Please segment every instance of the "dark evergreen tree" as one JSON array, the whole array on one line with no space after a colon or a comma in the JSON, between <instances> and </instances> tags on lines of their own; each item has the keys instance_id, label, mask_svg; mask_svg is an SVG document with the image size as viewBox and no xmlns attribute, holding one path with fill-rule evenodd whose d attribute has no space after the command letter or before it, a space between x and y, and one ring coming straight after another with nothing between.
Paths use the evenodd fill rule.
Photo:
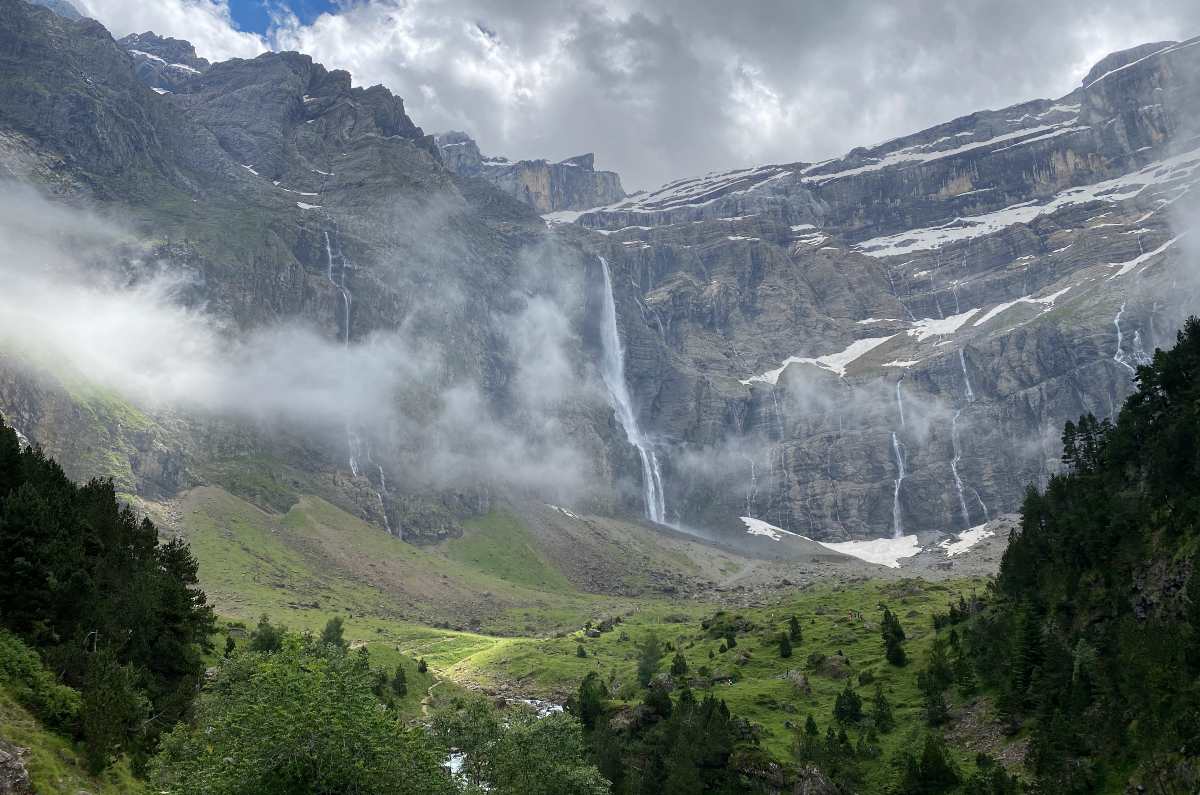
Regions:
<instances>
[{"instance_id":1,"label":"dark evergreen tree","mask_svg":"<svg viewBox=\"0 0 1200 795\"><path fill-rule=\"evenodd\" d=\"M793 651L791 642L787 633L781 633L779 640L779 651L780 657L786 659L792 656Z\"/></svg>"},{"instance_id":2,"label":"dark evergreen tree","mask_svg":"<svg viewBox=\"0 0 1200 795\"><path fill-rule=\"evenodd\" d=\"M408 690L405 671L402 664L398 663L390 683L391 690L394 695L399 698L404 698L407 694Z\"/></svg>"},{"instance_id":3,"label":"dark evergreen tree","mask_svg":"<svg viewBox=\"0 0 1200 795\"><path fill-rule=\"evenodd\" d=\"M642 644L638 647L639 653L637 671L638 682L644 687L648 686L656 673L658 672L663 652L659 640L655 634L651 633L644 638Z\"/></svg>"}]
</instances>

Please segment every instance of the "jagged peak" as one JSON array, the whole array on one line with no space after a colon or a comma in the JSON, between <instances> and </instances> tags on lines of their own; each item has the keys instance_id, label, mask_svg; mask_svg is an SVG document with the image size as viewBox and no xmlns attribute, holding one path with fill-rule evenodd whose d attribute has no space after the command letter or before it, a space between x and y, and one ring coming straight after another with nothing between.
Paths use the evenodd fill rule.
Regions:
<instances>
[{"instance_id":1,"label":"jagged peak","mask_svg":"<svg viewBox=\"0 0 1200 795\"><path fill-rule=\"evenodd\" d=\"M1125 67L1145 58L1163 51L1177 44L1175 41L1158 41L1144 44L1109 54L1096 63L1083 79L1082 86L1088 87L1109 73Z\"/></svg>"}]
</instances>

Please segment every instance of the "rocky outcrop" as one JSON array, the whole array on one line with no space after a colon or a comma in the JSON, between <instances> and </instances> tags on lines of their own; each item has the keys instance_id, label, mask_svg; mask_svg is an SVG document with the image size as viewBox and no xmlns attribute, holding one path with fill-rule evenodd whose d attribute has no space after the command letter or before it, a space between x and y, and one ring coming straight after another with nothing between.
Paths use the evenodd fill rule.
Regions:
<instances>
[{"instance_id":1,"label":"rocky outcrop","mask_svg":"<svg viewBox=\"0 0 1200 795\"><path fill-rule=\"evenodd\" d=\"M0 795L33 795L34 791L24 760L27 750L0 739Z\"/></svg>"},{"instance_id":2,"label":"rocky outcrop","mask_svg":"<svg viewBox=\"0 0 1200 795\"><path fill-rule=\"evenodd\" d=\"M68 19L82 19L83 16L73 3L68 0L28 0L31 4L41 6L49 9L58 15Z\"/></svg>"},{"instance_id":3,"label":"rocky outcrop","mask_svg":"<svg viewBox=\"0 0 1200 795\"><path fill-rule=\"evenodd\" d=\"M594 154L588 153L554 163L543 160L510 161L501 157L487 157L481 154L477 143L465 133L452 131L436 136L437 145L447 166L460 176L479 177L542 213L569 210L581 210L617 202L626 197L616 172L594 171Z\"/></svg>"},{"instance_id":4,"label":"rocky outcrop","mask_svg":"<svg viewBox=\"0 0 1200 795\"><path fill-rule=\"evenodd\" d=\"M205 59L198 57L193 46L189 42L167 37L161 37L149 31L141 34L131 34L119 40L118 44L127 51L134 60L137 79L161 93L176 90L181 84L206 71L211 64Z\"/></svg>"}]
</instances>

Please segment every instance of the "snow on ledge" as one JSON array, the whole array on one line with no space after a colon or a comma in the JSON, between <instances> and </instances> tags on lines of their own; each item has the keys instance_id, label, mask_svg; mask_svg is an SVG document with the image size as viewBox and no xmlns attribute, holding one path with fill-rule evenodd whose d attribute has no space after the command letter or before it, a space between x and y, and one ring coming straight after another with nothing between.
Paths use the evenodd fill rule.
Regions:
<instances>
[{"instance_id":1,"label":"snow on ledge","mask_svg":"<svg viewBox=\"0 0 1200 795\"><path fill-rule=\"evenodd\" d=\"M915 321L914 328L908 331L909 335L915 337L920 341L924 341L934 336L942 336L954 334L974 316L981 310L976 308L942 319L922 319Z\"/></svg>"},{"instance_id":2,"label":"snow on ledge","mask_svg":"<svg viewBox=\"0 0 1200 795\"><path fill-rule=\"evenodd\" d=\"M775 526L756 518L743 516L739 518L747 526L747 535L757 535L764 536L773 540L777 541L781 540L784 535L802 538L807 538Z\"/></svg>"},{"instance_id":3,"label":"snow on ledge","mask_svg":"<svg viewBox=\"0 0 1200 795\"><path fill-rule=\"evenodd\" d=\"M900 560L917 555L922 550L915 535L908 535L897 538L880 538L860 541L839 542L835 543L813 542L834 552L857 558L866 562L893 568L900 568ZM785 535L812 541L808 537L782 529L757 518L744 516L740 520L745 524L747 534L763 536L775 541L781 541Z\"/></svg>"},{"instance_id":4,"label":"snow on ledge","mask_svg":"<svg viewBox=\"0 0 1200 795\"><path fill-rule=\"evenodd\" d=\"M900 560L917 555L922 550L916 535L907 535L897 538L880 538L861 541L853 541L833 543L816 542L830 550L854 557L867 562L892 568L900 568Z\"/></svg>"},{"instance_id":5,"label":"snow on ledge","mask_svg":"<svg viewBox=\"0 0 1200 795\"><path fill-rule=\"evenodd\" d=\"M952 557L965 552L980 542L995 535L994 531L985 529L987 525L978 525L960 533L957 541L946 540L940 543L939 547L945 550L947 557Z\"/></svg>"},{"instance_id":6,"label":"snow on ledge","mask_svg":"<svg viewBox=\"0 0 1200 795\"><path fill-rule=\"evenodd\" d=\"M895 335L886 337L861 339L854 342L842 351L813 358L809 357L789 357L779 367L740 381L744 385L760 382L775 385L783 371L791 364L810 364L844 377L848 366L875 348L892 339Z\"/></svg>"}]
</instances>

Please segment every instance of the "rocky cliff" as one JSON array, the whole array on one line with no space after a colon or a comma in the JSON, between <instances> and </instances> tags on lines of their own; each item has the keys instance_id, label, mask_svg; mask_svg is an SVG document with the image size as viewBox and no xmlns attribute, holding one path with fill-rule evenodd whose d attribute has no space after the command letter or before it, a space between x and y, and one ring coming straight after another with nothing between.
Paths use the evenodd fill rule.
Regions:
<instances>
[{"instance_id":1,"label":"rocky cliff","mask_svg":"<svg viewBox=\"0 0 1200 795\"><path fill-rule=\"evenodd\" d=\"M974 114L827 162L768 166L677 181L651 193L583 212L547 215L549 222L579 224L596 232L621 284L620 310L628 338L631 386L663 463L669 519L683 524L729 526L745 515L815 537L842 538L967 528L1017 506L1026 485L1054 470L1062 421L1086 412L1109 417L1130 390L1135 367L1159 345L1169 345L1185 314L1197 308L1197 262L1182 212L1200 165L1200 40L1156 43L1106 57L1069 96Z\"/></svg>"},{"instance_id":2,"label":"rocky cliff","mask_svg":"<svg viewBox=\"0 0 1200 795\"><path fill-rule=\"evenodd\" d=\"M594 171L594 154L588 153L554 163L543 160L510 161L502 157L489 157L482 155L476 142L465 133L453 131L436 136L435 140L446 165L458 175L482 178L506 193L543 213L564 210L579 210L618 201L626 197L616 172Z\"/></svg>"},{"instance_id":3,"label":"rocky cliff","mask_svg":"<svg viewBox=\"0 0 1200 795\"><path fill-rule=\"evenodd\" d=\"M0 0L0 72L15 79L0 81L0 167L60 202L101 212L131 234L86 265L135 286L163 271L185 278L184 304L216 321L229 348L263 330L300 327L316 336L272 365L322 359L329 344L348 353L335 367L345 402L388 386L380 407L335 410L296 426L271 413L158 412L126 405L132 397L80 389L70 373L32 373L20 350L5 350L0 366L0 411L59 458L82 461L75 475L114 474L128 491L153 496L212 481L278 509L299 489L319 494L398 535L421 541L456 532L457 522L508 495L637 515L652 491L668 524L737 543L746 540L743 516L770 547L770 525L823 540L958 531L1015 508L1025 487L1054 469L1060 424L1085 411L1109 416L1129 390L1136 365L1171 336L1200 294L1183 212L1199 165L1200 41L1155 44L1107 57L1069 95L971 115L830 161L773 165L677 181L647 194L626 198L615 175L593 171L591 157L517 163L485 158L465 135L426 136L388 89L352 87L350 76L292 52L207 64L187 44L146 33L117 42L94 20L67 20L17 0ZM600 256L608 263L618 332L613 339ZM629 393L614 400L610 366L619 358Z\"/></svg>"}]
</instances>

